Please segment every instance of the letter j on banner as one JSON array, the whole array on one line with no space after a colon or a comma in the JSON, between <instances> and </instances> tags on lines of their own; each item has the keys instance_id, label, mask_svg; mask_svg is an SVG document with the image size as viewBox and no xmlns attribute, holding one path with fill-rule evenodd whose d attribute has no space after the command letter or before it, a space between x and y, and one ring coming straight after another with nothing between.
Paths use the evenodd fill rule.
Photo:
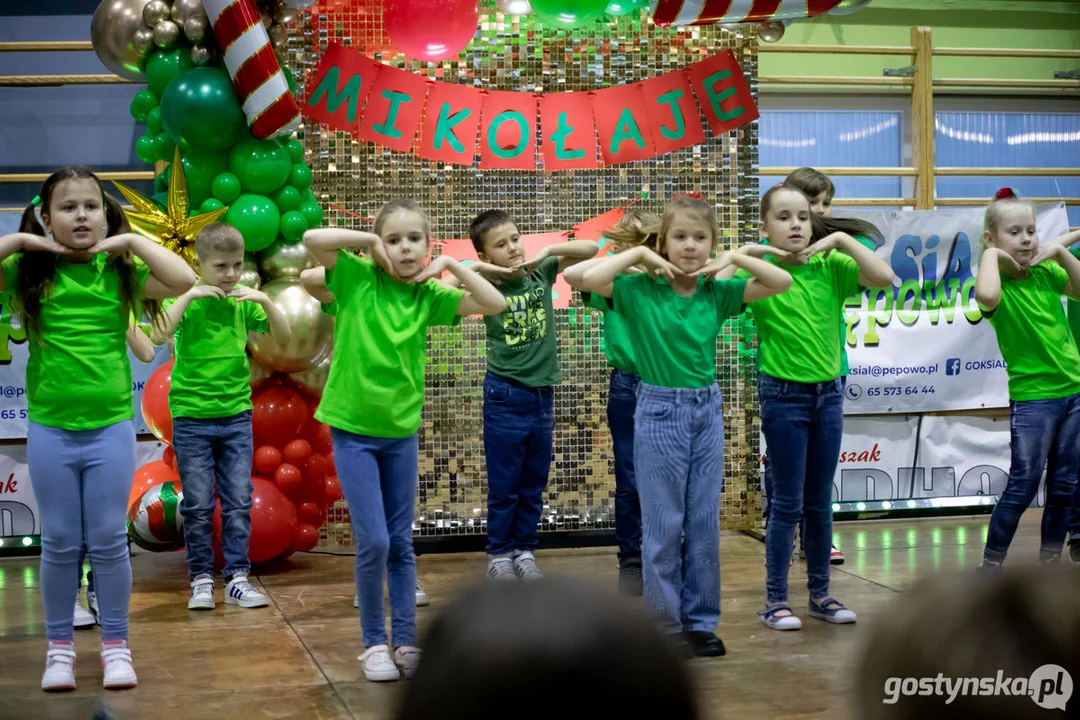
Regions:
<instances>
[{"instance_id":1,"label":"letter j on banner","mask_svg":"<svg viewBox=\"0 0 1080 720\"><path fill-rule=\"evenodd\" d=\"M705 143L705 135L689 81L683 73L672 72L647 81L641 84L658 154L670 153L682 148Z\"/></svg>"},{"instance_id":2,"label":"letter j on banner","mask_svg":"<svg viewBox=\"0 0 1080 720\"><path fill-rule=\"evenodd\" d=\"M536 127L537 99L535 95L521 92L490 92L485 94L483 100L480 138L481 154L480 168L489 169L511 169L534 170L536 165Z\"/></svg>"},{"instance_id":3,"label":"letter j on banner","mask_svg":"<svg viewBox=\"0 0 1080 720\"><path fill-rule=\"evenodd\" d=\"M731 50L685 68L696 95L714 136L720 136L730 130L758 119L759 114L748 85Z\"/></svg>"}]
</instances>

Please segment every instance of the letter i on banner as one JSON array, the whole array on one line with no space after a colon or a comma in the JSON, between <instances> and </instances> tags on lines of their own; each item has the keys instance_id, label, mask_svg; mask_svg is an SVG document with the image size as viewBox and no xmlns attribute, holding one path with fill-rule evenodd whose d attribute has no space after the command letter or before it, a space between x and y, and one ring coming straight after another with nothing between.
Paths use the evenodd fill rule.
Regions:
<instances>
[{"instance_id":1,"label":"letter i on banner","mask_svg":"<svg viewBox=\"0 0 1080 720\"><path fill-rule=\"evenodd\" d=\"M641 83L657 153L662 154L673 152L680 149L705 142L705 135L689 81L682 72L672 72Z\"/></svg>"},{"instance_id":2,"label":"letter i on banner","mask_svg":"<svg viewBox=\"0 0 1080 720\"><path fill-rule=\"evenodd\" d=\"M368 95L367 104L358 132L359 137L366 141L385 146L400 152L410 152L419 126L429 83L423 78L412 73L381 65Z\"/></svg>"},{"instance_id":3,"label":"letter i on banner","mask_svg":"<svg viewBox=\"0 0 1080 720\"><path fill-rule=\"evenodd\" d=\"M596 134L588 92L568 92L543 95L539 99L542 137L541 147L545 171L550 171L592 168L597 166Z\"/></svg>"},{"instance_id":4,"label":"letter i on banner","mask_svg":"<svg viewBox=\"0 0 1080 720\"><path fill-rule=\"evenodd\" d=\"M632 84L595 91L590 93L598 134L600 149L606 165L630 162L654 157L656 153L644 95L640 84Z\"/></svg>"},{"instance_id":5,"label":"letter i on banner","mask_svg":"<svg viewBox=\"0 0 1080 720\"><path fill-rule=\"evenodd\" d=\"M713 135L720 136L730 130L758 119L759 113L740 67L731 50L685 68L700 105L708 121Z\"/></svg>"},{"instance_id":6,"label":"letter i on banner","mask_svg":"<svg viewBox=\"0 0 1080 720\"><path fill-rule=\"evenodd\" d=\"M348 49L338 44L331 44L322 56L318 70L308 86L308 98L305 108L306 116L317 122L325 124L334 129L356 134L358 128L360 113L365 100L373 86L381 65L354 50Z\"/></svg>"},{"instance_id":7,"label":"letter i on banner","mask_svg":"<svg viewBox=\"0 0 1080 720\"><path fill-rule=\"evenodd\" d=\"M536 129L537 99L535 95L521 92L487 92L483 98L480 139L481 160L480 167L487 169L512 169L533 170L536 166Z\"/></svg>"},{"instance_id":8,"label":"letter i on banner","mask_svg":"<svg viewBox=\"0 0 1080 720\"><path fill-rule=\"evenodd\" d=\"M433 83L426 104L422 126L421 141L417 154L424 158L466 166L472 166L475 159L476 144L483 94L480 90L444 83Z\"/></svg>"}]
</instances>

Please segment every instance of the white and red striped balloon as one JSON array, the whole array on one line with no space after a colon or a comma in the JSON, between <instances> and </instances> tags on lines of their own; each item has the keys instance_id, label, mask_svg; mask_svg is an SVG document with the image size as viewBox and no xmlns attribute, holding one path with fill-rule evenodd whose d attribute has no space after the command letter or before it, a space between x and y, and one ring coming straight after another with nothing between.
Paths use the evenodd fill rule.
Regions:
<instances>
[{"instance_id":1,"label":"white and red striped balloon","mask_svg":"<svg viewBox=\"0 0 1080 720\"><path fill-rule=\"evenodd\" d=\"M225 63L237 94L243 106L252 135L258 138L268 138L289 135L298 128L300 120L300 111L275 54L260 15L252 0L203 0L217 43L224 55Z\"/></svg>"},{"instance_id":2,"label":"white and red striped balloon","mask_svg":"<svg viewBox=\"0 0 1080 720\"><path fill-rule=\"evenodd\" d=\"M651 0L651 16L654 23L660 26L674 26L751 23L781 20L803 19L824 14L841 4L841 0Z\"/></svg>"}]
</instances>

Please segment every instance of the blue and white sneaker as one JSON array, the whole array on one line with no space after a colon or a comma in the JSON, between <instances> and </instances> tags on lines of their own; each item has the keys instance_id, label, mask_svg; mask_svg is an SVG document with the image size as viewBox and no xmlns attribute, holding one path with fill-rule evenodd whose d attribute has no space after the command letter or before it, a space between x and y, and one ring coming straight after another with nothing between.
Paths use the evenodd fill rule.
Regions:
<instances>
[{"instance_id":1,"label":"blue and white sneaker","mask_svg":"<svg viewBox=\"0 0 1080 720\"><path fill-rule=\"evenodd\" d=\"M268 603L268 598L253 587L245 575L235 575L227 584L225 590L225 603L236 605L245 608L253 608L266 607Z\"/></svg>"},{"instance_id":2,"label":"blue and white sneaker","mask_svg":"<svg viewBox=\"0 0 1080 720\"><path fill-rule=\"evenodd\" d=\"M819 603L810 598L808 611L810 616L833 624L850 624L856 622L856 614L852 611L846 608L842 603L831 597L825 597Z\"/></svg>"}]
</instances>

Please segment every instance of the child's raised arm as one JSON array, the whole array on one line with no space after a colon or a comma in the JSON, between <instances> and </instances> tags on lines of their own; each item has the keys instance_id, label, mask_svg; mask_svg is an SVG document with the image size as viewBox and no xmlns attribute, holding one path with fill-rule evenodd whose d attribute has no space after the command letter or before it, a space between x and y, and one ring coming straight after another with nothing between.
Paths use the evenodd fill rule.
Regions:
<instances>
[{"instance_id":1,"label":"child's raised arm","mask_svg":"<svg viewBox=\"0 0 1080 720\"><path fill-rule=\"evenodd\" d=\"M732 265L753 275L747 282L743 298L744 303L752 303L776 295L789 289L794 281L791 275L783 268L756 257L743 253L735 252L730 254Z\"/></svg>"},{"instance_id":2,"label":"child's raised arm","mask_svg":"<svg viewBox=\"0 0 1080 720\"><path fill-rule=\"evenodd\" d=\"M103 253L125 253L129 251L143 261L147 266L150 272L143 289L144 296L149 299L161 299L177 297L192 288L196 281L195 273L181 257L150 239L136 233L126 233L103 238L87 251L92 254Z\"/></svg>"},{"instance_id":3,"label":"child's raised arm","mask_svg":"<svg viewBox=\"0 0 1080 720\"><path fill-rule=\"evenodd\" d=\"M573 266L595 257L599 250L599 243L588 241L569 241L546 246L539 251L536 256L524 264L530 269L538 265L548 257L559 257L559 272L563 272Z\"/></svg>"},{"instance_id":4,"label":"child's raised arm","mask_svg":"<svg viewBox=\"0 0 1080 720\"><path fill-rule=\"evenodd\" d=\"M999 306L1001 295L1001 266L1010 267L1019 272L1020 268L1008 254L996 248L990 247L983 252L980 262L975 285L975 298L980 308L990 314Z\"/></svg>"},{"instance_id":5,"label":"child's raised arm","mask_svg":"<svg viewBox=\"0 0 1080 720\"><path fill-rule=\"evenodd\" d=\"M318 264L328 269L333 269L336 265L339 249L370 249L376 262L391 275L396 275L381 239L378 235L372 233L347 229L322 228L306 231L303 237L303 242Z\"/></svg>"},{"instance_id":6,"label":"child's raised arm","mask_svg":"<svg viewBox=\"0 0 1080 720\"><path fill-rule=\"evenodd\" d=\"M53 239L27 233L17 232L0 237L0 261L4 260L10 256L22 251L32 251L51 252L61 255L71 254L71 250ZM0 291L13 290L13 288L5 288L4 274L0 273Z\"/></svg>"},{"instance_id":7,"label":"child's raised arm","mask_svg":"<svg viewBox=\"0 0 1080 720\"><path fill-rule=\"evenodd\" d=\"M677 276L684 276L683 272L667 260L645 246L639 246L602 259L595 264L591 264L581 275L578 285L581 290L597 293L605 297L612 297L614 278L625 273L633 266L642 265L652 272L662 276L670 282Z\"/></svg>"},{"instance_id":8,"label":"child's raised arm","mask_svg":"<svg viewBox=\"0 0 1080 720\"><path fill-rule=\"evenodd\" d=\"M1065 270L1069 279L1063 294L1075 300L1080 300L1079 292L1080 294L1080 260L1077 259L1068 248L1068 245L1060 244L1054 246L1054 256L1057 261Z\"/></svg>"},{"instance_id":9,"label":"child's raised arm","mask_svg":"<svg viewBox=\"0 0 1080 720\"><path fill-rule=\"evenodd\" d=\"M278 343L283 343L289 338L291 331L290 325L283 314L264 292L242 285L238 285L228 293L228 297L235 298L237 302L252 302L261 306L267 318L270 337Z\"/></svg>"},{"instance_id":10,"label":"child's raised arm","mask_svg":"<svg viewBox=\"0 0 1080 720\"><path fill-rule=\"evenodd\" d=\"M191 302L195 299L212 297L222 301L226 296L225 291L216 286L206 285L197 285L186 292L182 294L162 312L160 316L155 318L151 328L150 340L155 345L163 345L174 334Z\"/></svg>"},{"instance_id":11,"label":"child's raised arm","mask_svg":"<svg viewBox=\"0 0 1080 720\"><path fill-rule=\"evenodd\" d=\"M1068 248L1080 241L1080 230L1075 230L1059 236L1045 243L1040 243L1040 248L1032 264L1037 264L1056 255L1056 247Z\"/></svg>"},{"instance_id":12,"label":"child's raised arm","mask_svg":"<svg viewBox=\"0 0 1080 720\"><path fill-rule=\"evenodd\" d=\"M884 288L891 285L895 276L890 266L872 250L868 248L847 233L841 232L835 232L810 245L803 253L807 257L823 252L827 253L833 250L841 250L854 259L859 267L858 282L860 286L867 288Z\"/></svg>"},{"instance_id":13,"label":"child's raised arm","mask_svg":"<svg viewBox=\"0 0 1080 720\"><path fill-rule=\"evenodd\" d=\"M329 305L334 302L334 293L325 286L325 268L321 266L302 271L300 277L302 285L309 294L321 303Z\"/></svg>"},{"instance_id":14,"label":"child's raised arm","mask_svg":"<svg viewBox=\"0 0 1080 720\"><path fill-rule=\"evenodd\" d=\"M457 282L466 292L459 303L457 311L458 316L478 315L496 315L506 309L506 297L487 280L480 275L463 266L450 256L440 256L433 260L422 270L410 279L409 282L418 283L437 278L444 272L449 271Z\"/></svg>"},{"instance_id":15,"label":"child's raised arm","mask_svg":"<svg viewBox=\"0 0 1080 720\"><path fill-rule=\"evenodd\" d=\"M129 325L126 336L127 342L133 353L138 360L145 364L152 362L155 356L155 351L154 346L149 337L133 322L129 321Z\"/></svg>"}]
</instances>

